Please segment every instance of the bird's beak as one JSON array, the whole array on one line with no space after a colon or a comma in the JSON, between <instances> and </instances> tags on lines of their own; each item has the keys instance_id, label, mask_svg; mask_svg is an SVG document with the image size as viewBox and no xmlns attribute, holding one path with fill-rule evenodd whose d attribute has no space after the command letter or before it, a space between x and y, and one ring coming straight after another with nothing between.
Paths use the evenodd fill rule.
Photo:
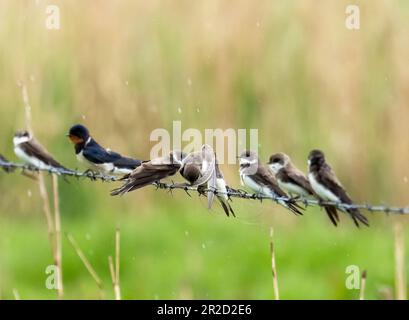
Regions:
<instances>
[{"instance_id":1,"label":"bird's beak","mask_svg":"<svg viewBox=\"0 0 409 320\"><path fill-rule=\"evenodd\" d=\"M75 136L76 135L67 134L67 136L70 140L72 143L77 144L82 143L84 140Z\"/></svg>"}]
</instances>

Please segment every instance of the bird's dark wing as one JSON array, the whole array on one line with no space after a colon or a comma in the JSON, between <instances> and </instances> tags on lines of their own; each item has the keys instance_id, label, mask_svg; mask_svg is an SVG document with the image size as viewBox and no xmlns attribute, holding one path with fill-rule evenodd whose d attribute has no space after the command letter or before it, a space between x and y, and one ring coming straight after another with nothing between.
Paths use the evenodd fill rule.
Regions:
<instances>
[{"instance_id":1,"label":"bird's dark wing","mask_svg":"<svg viewBox=\"0 0 409 320\"><path fill-rule=\"evenodd\" d=\"M19 145L22 150L29 156L34 157L42 161L42 162L55 168L58 168L67 169L63 166L51 156L49 152L38 142L34 139L34 138L29 141L24 143L22 143Z\"/></svg>"},{"instance_id":2,"label":"bird's dark wing","mask_svg":"<svg viewBox=\"0 0 409 320\"><path fill-rule=\"evenodd\" d=\"M285 170L283 169L278 172L277 177L277 178L286 183L291 183L296 185L302 188L307 191L310 195L311 195L315 194L308 180L305 175L294 168L295 169L289 170Z\"/></svg>"},{"instance_id":3,"label":"bird's dark wing","mask_svg":"<svg viewBox=\"0 0 409 320\"><path fill-rule=\"evenodd\" d=\"M268 187L272 191L279 197L289 197L279 186L273 173L267 168L259 164L256 174L252 175L251 177L257 184L262 185ZM294 199L290 199L285 201L288 209L290 209L293 213L297 214L302 215L302 212L298 209L304 209L298 205Z\"/></svg>"},{"instance_id":4,"label":"bird's dark wing","mask_svg":"<svg viewBox=\"0 0 409 320\"><path fill-rule=\"evenodd\" d=\"M319 173L317 176L319 183L323 185L339 198L342 203L349 204L353 204L353 202L339 181L332 169L329 165L325 165L320 168ZM359 222L363 223L364 225L369 226L369 223L366 217L357 209L345 209L351 216L356 226L359 227Z\"/></svg>"},{"instance_id":5,"label":"bird's dark wing","mask_svg":"<svg viewBox=\"0 0 409 320\"><path fill-rule=\"evenodd\" d=\"M83 156L89 161L96 164L111 163L118 161L121 159L121 155L115 152L109 151L109 152L100 146L96 144L94 145L87 145L83 150Z\"/></svg>"},{"instance_id":6,"label":"bird's dark wing","mask_svg":"<svg viewBox=\"0 0 409 320\"><path fill-rule=\"evenodd\" d=\"M122 157L112 163L119 168L134 169L139 166L141 165L142 161L135 159L124 157Z\"/></svg>"},{"instance_id":7,"label":"bird's dark wing","mask_svg":"<svg viewBox=\"0 0 409 320\"><path fill-rule=\"evenodd\" d=\"M127 181L120 187L116 189L112 190L111 195L122 195L126 193L143 187L152 183L173 175L178 172L180 168L180 164L176 163L164 164L153 164L150 160L149 162L145 162L131 173L122 178Z\"/></svg>"},{"instance_id":8,"label":"bird's dark wing","mask_svg":"<svg viewBox=\"0 0 409 320\"><path fill-rule=\"evenodd\" d=\"M87 144L83 151L83 155L86 159L95 164L112 163L119 168L134 169L142 164L140 160L124 157L120 154L116 152L106 149L101 146L93 140Z\"/></svg>"},{"instance_id":9,"label":"bird's dark wing","mask_svg":"<svg viewBox=\"0 0 409 320\"><path fill-rule=\"evenodd\" d=\"M348 204L352 204L352 201L347 194L345 190L341 184L330 166L326 165L327 166L322 166L319 171L317 177L318 182L327 188L335 195L339 198L341 202Z\"/></svg>"},{"instance_id":10,"label":"bird's dark wing","mask_svg":"<svg viewBox=\"0 0 409 320\"><path fill-rule=\"evenodd\" d=\"M260 165L259 165L255 174L250 176L257 184L268 187L271 190L278 196L283 197L287 197L287 195L279 186L272 172L268 169Z\"/></svg>"},{"instance_id":11,"label":"bird's dark wing","mask_svg":"<svg viewBox=\"0 0 409 320\"><path fill-rule=\"evenodd\" d=\"M222 172L219 167L219 165L216 157L215 168L216 178L223 179L224 179L223 173Z\"/></svg>"}]
</instances>

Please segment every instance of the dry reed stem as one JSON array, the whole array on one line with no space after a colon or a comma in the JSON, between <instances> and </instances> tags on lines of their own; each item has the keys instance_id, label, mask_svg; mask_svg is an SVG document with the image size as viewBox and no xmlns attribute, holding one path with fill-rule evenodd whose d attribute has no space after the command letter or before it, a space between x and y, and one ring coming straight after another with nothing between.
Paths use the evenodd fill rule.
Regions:
<instances>
[{"instance_id":1,"label":"dry reed stem","mask_svg":"<svg viewBox=\"0 0 409 320\"><path fill-rule=\"evenodd\" d=\"M53 188L54 204L54 211L55 233L55 263L57 267L58 271L57 280L58 278L58 297L62 300L64 293L63 287L62 264L62 253L61 230L61 218L59 204L58 178L57 175L53 174L52 177Z\"/></svg>"},{"instance_id":2,"label":"dry reed stem","mask_svg":"<svg viewBox=\"0 0 409 320\"><path fill-rule=\"evenodd\" d=\"M39 177L38 181L40 196L42 200L43 204L43 209L46 219L47 223L48 235L51 248L53 257L55 261L55 241L54 236L55 238L54 224L49 203L49 198L45 183L44 176L42 172L40 172L38 177Z\"/></svg>"},{"instance_id":3,"label":"dry reed stem","mask_svg":"<svg viewBox=\"0 0 409 320\"><path fill-rule=\"evenodd\" d=\"M110 272L113 286L115 298L115 300L121 300L120 279L119 275L120 267L120 229L121 228L117 227L115 235L115 267L112 256L109 256L108 259Z\"/></svg>"},{"instance_id":4,"label":"dry reed stem","mask_svg":"<svg viewBox=\"0 0 409 320\"><path fill-rule=\"evenodd\" d=\"M120 300L118 299L117 298L116 281L116 274L113 260L112 256L109 256L108 259L109 268L111 276L112 284L114 291L115 300Z\"/></svg>"},{"instance_id":5,"label":"dry reed stem","mask_svg":"<svg viewBox=\"0 0 409 320\"><path fill-rule=\"evenodd\" d=\"M62 260L61 249L61 238L59 234L61 232L60 223L59 198L58 195L58 184L57 177L53 174L53 188L55 225L51 212L49 198L43 173L39 171L38 176L38 181L40 196L43 202L43 210L46 218L47 224L48 235L53 257L54 263L57 267L58 272L57 276L58 284L58 296L61 300L63 296L62 267L61 260ZM26 128L33 136L31 107L29 101L27 86L21 81L17 84L21 89L23 103L25 111L25 116Z\"/></svg>"},{"instance_id":6,"label":"dry reed stem","mask_svg":"<svg viewBox=\"0 0 409 320\"><path fill-rule=\"evenodd\" d=\"M272 274L273 280L274 294L274 298L275 300L279 300L279 293L278 280L276 266L275 255L275 251L274 247L273 238L274 232L272 226L270 229L270 250L271 254Z\"/></svg>"},{"instance_id":7,"label":"dry reed stem","mask_svg":"<svg viewBox=\"0 0 409 320\"><path fill-rule=\"evenodd\" d=\"M115 248L116 256L115 260L116 264L116 268L115 279L116 279L114 288L116 301L117 300L121 300L120 283L120 278L119 274L120 268L120 229L118 226L116 230L116 235L115 240L116 238L115 245L116 243Z\"/></svg>"},{"instance_id":8,"label":"dry reed stem","mask_svg":"<svg viewBox=\"0 0 409 320\"><path fill-rule=\"evenodd\" d=\"M405 262L404 260L405 258L405 254L404 239L403 230L401 221L397 220L394 225L394 232L395 254L395 296L397 300L407 300L406 285Z\"/></svg>"},{"instance_id":9,"label":"dry reed stem","mask_svg":"<svg viewBox=\"0 0 409 320\"><path fill-rule=\"evenodd\" d=\"M101 294L102 295L104 287L102 281L95 270L94 269L91 264L82 251L71 234L66 234L68 240L75 251L94 280L100 290Z\"/></svg>"},{"instance_id":10,"label":"dry reed stem","mask_svg":"<svg viewBox=\"0 0 409 320\"><path fill-rule=\"evenodd\" d=\"M362 273L361 278L360 292L359 296L359 300L365 300L365 290L366 284L367 272L365 269Z\"/></svg>"}]
</instances>

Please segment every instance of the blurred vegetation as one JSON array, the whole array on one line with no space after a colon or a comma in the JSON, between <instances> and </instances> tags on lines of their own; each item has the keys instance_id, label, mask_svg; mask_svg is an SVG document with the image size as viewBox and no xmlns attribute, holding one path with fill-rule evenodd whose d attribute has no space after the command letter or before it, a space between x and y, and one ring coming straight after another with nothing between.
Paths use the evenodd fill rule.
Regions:
<instances>
[{"instance_id":1,"label":"blurred vegetation","mask_svg":"<svg viewBox=\"0 0 409 320\"><path fill-rule=\"evenodd\" d=\"M349 31L344 25L346 1L256 1L158 1L52 1L61 9L61 30L45 29L45 1L3 0L0 4L0 153L14 160L11 141L14 131L24 126L24 111L18 81L27 82L33 114L33 125L37 137L65 166L78 167L72 147L64 135L73 123L85 123L102 145L141 159L147 158L153 143L149 141L150 132L157 128L172 129L172 121L181 119L183 128L259 128L260 154L265 161L272 152L285 151L305 171L308 150L321 147L355 201L408 205L409 67L409 6L407 1L356 1L361 10L361 30ZM114 254L114 230L119 224L122 230L121 283L123 297L127 299L176 299L180 298L269 299L273 297L269 247L269 227L274 225L280 294L283 299L356 299L359 291L345 289L346 267L353 264L368 270L366 297L373 299L383 298L380 291L394 287L394 259L392 224L398 217L369 215L371 227L358 230L344 214L341 226L334 228L322 211L310 207L303 217L295 217L272 204L238 200L232 203L239 218L226 218L219 207L207 212L205 200L176 192L172 195L149 188L118 198L109 197L109 191L115 185L72 180L60 183L63 232L72 233L105 283L105 298L112 298L107 256ZM52 261L37 185L23 176L3 174L0 170L0 296L5 299L13 299L13 289L17 290L22 299L55 298L57 293L45 288L45 269ZM63 243L63 273L66 298L100 298L98 289L65 237ZM239 186L238 166L222 166L226 177L232 186Z\"/></svg>"}]
</instances>

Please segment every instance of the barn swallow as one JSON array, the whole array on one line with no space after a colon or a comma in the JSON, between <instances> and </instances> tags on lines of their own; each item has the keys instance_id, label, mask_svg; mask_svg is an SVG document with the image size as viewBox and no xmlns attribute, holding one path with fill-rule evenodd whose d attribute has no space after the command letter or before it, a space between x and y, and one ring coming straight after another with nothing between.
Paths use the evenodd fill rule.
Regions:
<instances>
[{"instance_id":1,"label":"barn swallow","mask_svg":"<svg viewBox=\"0 0 409 320\"><path fill-rule=\"evenodd\" d=\"M15 154L23 161L30 165L40 169L49 170L53 168L60 169L68 170L52 157L48 151L26 130L17 131L13 139L14 149Z\"/></svg>"},{"instance_id":2,"label":"barn swallow","mask_svg":"<svg viewBox=\"0 0 409 320\"><path fill-rule=\"evenodd\" d=\"M319 150L312 150L309 155L308 160L309 172L308 177L312 188L319 197L325 201L329 201L348 204L354 204L342 185L339 181L331 167L326 162L324 153ZM359 227L359 222L369 227L368 219L357 209L345 209L350 215L357 227Z\"/></svg>"},{"instance_id":3,"label":"barn swallow","mask_svg":"<svg viewBox=\"0 0 409 320\"><path fill-rule=\"evenodd\" d=\"M171 151L168 156L154 159L144 162L138 167L130 173L124 176L121 180L127 181L120 187L111 191L111 196L122 195L128 192L138 189L176 174L182 166L182 160L186 155L180 151Z\"/></svg>"},{"instance_id":4,"label":"barn swallow","mask_svg":"<svg viewBox=\"0 0 409 320\"><path fill-rule=\"evenodd\" d=\"M256 153L251 151L245 151L239 156L240 162L240 176L242 185L246 185L255 192L262 195L272 197L284 197L288 198L288 196L279 186L272 172L266 167L262 165ZM286 200L281 199L277 202L297 215L303 215L300 211L301 207L296 204L292 199Z\"/></svg>"},{"instance_id":5,"label":"barn swallow","mask_svg":"<svg viewBox=\"0 0 409 320\"><path fill-rule=\"evenodd\" d=\"M100 173L104 174L123 175L131 173L136 168L141 165L142 161L121 156L120 154L104 148L97 143L90 135L88 130L85 126L78 124L71 127L67 135L71 141L75 146L75 152L78 160L86 164L90 170L94 170Z\"/></svg>"},{"instance_id":6,"label":"barn swallow","mask_svg":"<svg viewBox=\"0 0 409 320\"><path fill-rule=\"evenodd\" d=\"M268 165L273 173L274 173L279 186L291 195L294 194L305 198L312 197L322 200L313 190L306 175L293 164L289 156L283 153L278 153L271 156L269 159ZM323 206L332 223L336 226L339 219L337 212L336 207L332 206Z\"/></svg>"},{"instance_id":7,"label":"barn swallow","mask_svg":"<svg viewBox=\"0 0 409 320\"><path fill-rule=\"evenodd\" d=\"M4 156L0 154L0 163L4 164L7 166L2 166L2 169L6 172L8 173L14 171L14 168L6 165L10 162L4 157Z\"/></svg>"}]
</instances>

